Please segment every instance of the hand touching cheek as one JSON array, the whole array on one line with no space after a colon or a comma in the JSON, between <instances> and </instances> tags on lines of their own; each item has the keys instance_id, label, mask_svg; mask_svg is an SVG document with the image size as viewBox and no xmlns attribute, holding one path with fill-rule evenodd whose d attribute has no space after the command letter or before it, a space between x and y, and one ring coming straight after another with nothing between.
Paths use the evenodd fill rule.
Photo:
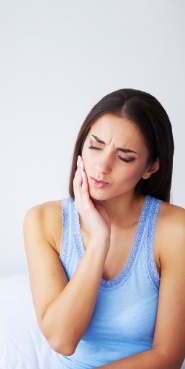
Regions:
<instances>
[{"instance_id":1,"label":"hand touching cheek","mask_svg":"<svg viewBox=\"0 0 185 369\"><path fill-rule=\"evenodd\" d=\"M101 241L106 239L106 244L110 245L110 220L107 212L101 202L96 202L91 199L89 193L88 182L84 167L83 161L81 157L78 157L77 168L73 183L74 189L75 201L75 205L79 213L83 227L84 231L87 233L91 240L99 238ZM102 241L101 244L105 244Z\"/></svg>"}]
</instances>

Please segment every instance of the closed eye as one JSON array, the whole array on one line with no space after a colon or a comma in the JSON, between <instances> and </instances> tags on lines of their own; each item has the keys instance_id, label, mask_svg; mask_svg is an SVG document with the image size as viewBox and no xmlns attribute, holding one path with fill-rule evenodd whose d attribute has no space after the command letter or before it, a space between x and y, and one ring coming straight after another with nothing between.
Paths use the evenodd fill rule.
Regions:
<instances>
[{"instance_id":1,"label":"closed eye","mask_svg":"<svg viewBox=\"0 0 185 369\"><path fill-rule=\"evenodd\" d=\"M131 157L133 158L127 158L129 159L124 158L119 155L118 154L118 158L122 161L127 162L125 163L129 163L135 160L135 158Z\"/></svg>"},{"instance_id":2,"label":"closed eye","mask_svg":"<svg viewBox=\"0 0 185 369\"><path fill-rule=\"evenodd\" d=\"M87 147L90 149L95 150L104 150L102 148L91 145L92 146Z\"/></svg>"}]
</instances>

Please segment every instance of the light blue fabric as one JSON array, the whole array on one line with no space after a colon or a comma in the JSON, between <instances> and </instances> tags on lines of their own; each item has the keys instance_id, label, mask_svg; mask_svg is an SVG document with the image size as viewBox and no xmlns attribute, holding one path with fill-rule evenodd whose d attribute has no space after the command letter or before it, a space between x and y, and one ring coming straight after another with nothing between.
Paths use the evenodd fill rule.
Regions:
<instances>
[{"instance_id":1,"label":"light blue fabric","mask_svg":"<svg viewBox=\"0 0 185 369\"><path fill-rule=\"evenodd\" d=\"M153 242L156 222L161 203L161 201L150 196L146 196L140 217L131 251L126 263L118 276L111 280L107 281L102 279L101 282L93 315L89 326L73 355L66 357L59 354L58 356L61 363L61 368L78 369L87 368L94 368L111 362L124 357L150 349L152 345L158 302L158 295L160 280L156 267L154 257ZM72 199L68 198L63 201L63 238L60 257L69 280L74 273L84 253L84 249L80 231L80 227L78 214Z\"/></svg>"}]
</instances>

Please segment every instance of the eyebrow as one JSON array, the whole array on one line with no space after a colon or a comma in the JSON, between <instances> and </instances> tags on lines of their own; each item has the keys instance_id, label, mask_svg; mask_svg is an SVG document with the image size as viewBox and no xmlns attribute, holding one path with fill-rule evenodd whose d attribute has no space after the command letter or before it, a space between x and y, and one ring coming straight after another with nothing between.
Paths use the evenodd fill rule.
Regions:
<instances>
[{"instance_id":1,"label":"eyebrow","mask_svg":"<svg viewBox=\"0 0 185 369\"><path fill-rule=\"evenodd\" d=\"M120 148L119 147L116 149L124 153L132 153L137 154L137 152L134 152L136 151L130 149ZM106 143L102 140L96 136L95 135L91 135L96 141L100 143L105 145Z\"/></svg>"},{"instance_id":2,"label":"eyebrow","mask_svg":"<svg viewBox=\"0 0 185 369\"><path fill-rule=\"evenodd\" d=\"M96 136L94 135L90 135L94 138L95 138L96 141L105 145L105 142L100 139Z\"/></svg>"}]
</instances>

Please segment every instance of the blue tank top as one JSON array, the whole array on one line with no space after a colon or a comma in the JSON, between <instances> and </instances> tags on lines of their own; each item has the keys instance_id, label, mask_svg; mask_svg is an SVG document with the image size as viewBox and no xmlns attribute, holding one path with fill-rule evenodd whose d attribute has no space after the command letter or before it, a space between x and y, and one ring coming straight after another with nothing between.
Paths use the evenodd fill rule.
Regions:
<instances>
[{"instance_id":1,"label":"blue tank top","mask_svg":"<svg viewBox=\"0 0 185 369\"><path fill-rule=\"evenodd\" d=\"M74 354L70 356L64 356L58 353L58 357L61 362L61 368L70 369L86 369L101 366L125 357L131 355L150 349L152 345L157 312L159 285L160 281L154 258L154 235L157 218L161 203L158 199L148 196L146 196L140 216L131 250L127 260L121 272L114 278L110 280L101 280L96 303L92 318L87 330L78 345ZM70 280L76 269L85 251L80 231L79 217L72 198L63 199L63 237L60 258L66 272L68 279Z\"/></svg>"}]
</instances>

